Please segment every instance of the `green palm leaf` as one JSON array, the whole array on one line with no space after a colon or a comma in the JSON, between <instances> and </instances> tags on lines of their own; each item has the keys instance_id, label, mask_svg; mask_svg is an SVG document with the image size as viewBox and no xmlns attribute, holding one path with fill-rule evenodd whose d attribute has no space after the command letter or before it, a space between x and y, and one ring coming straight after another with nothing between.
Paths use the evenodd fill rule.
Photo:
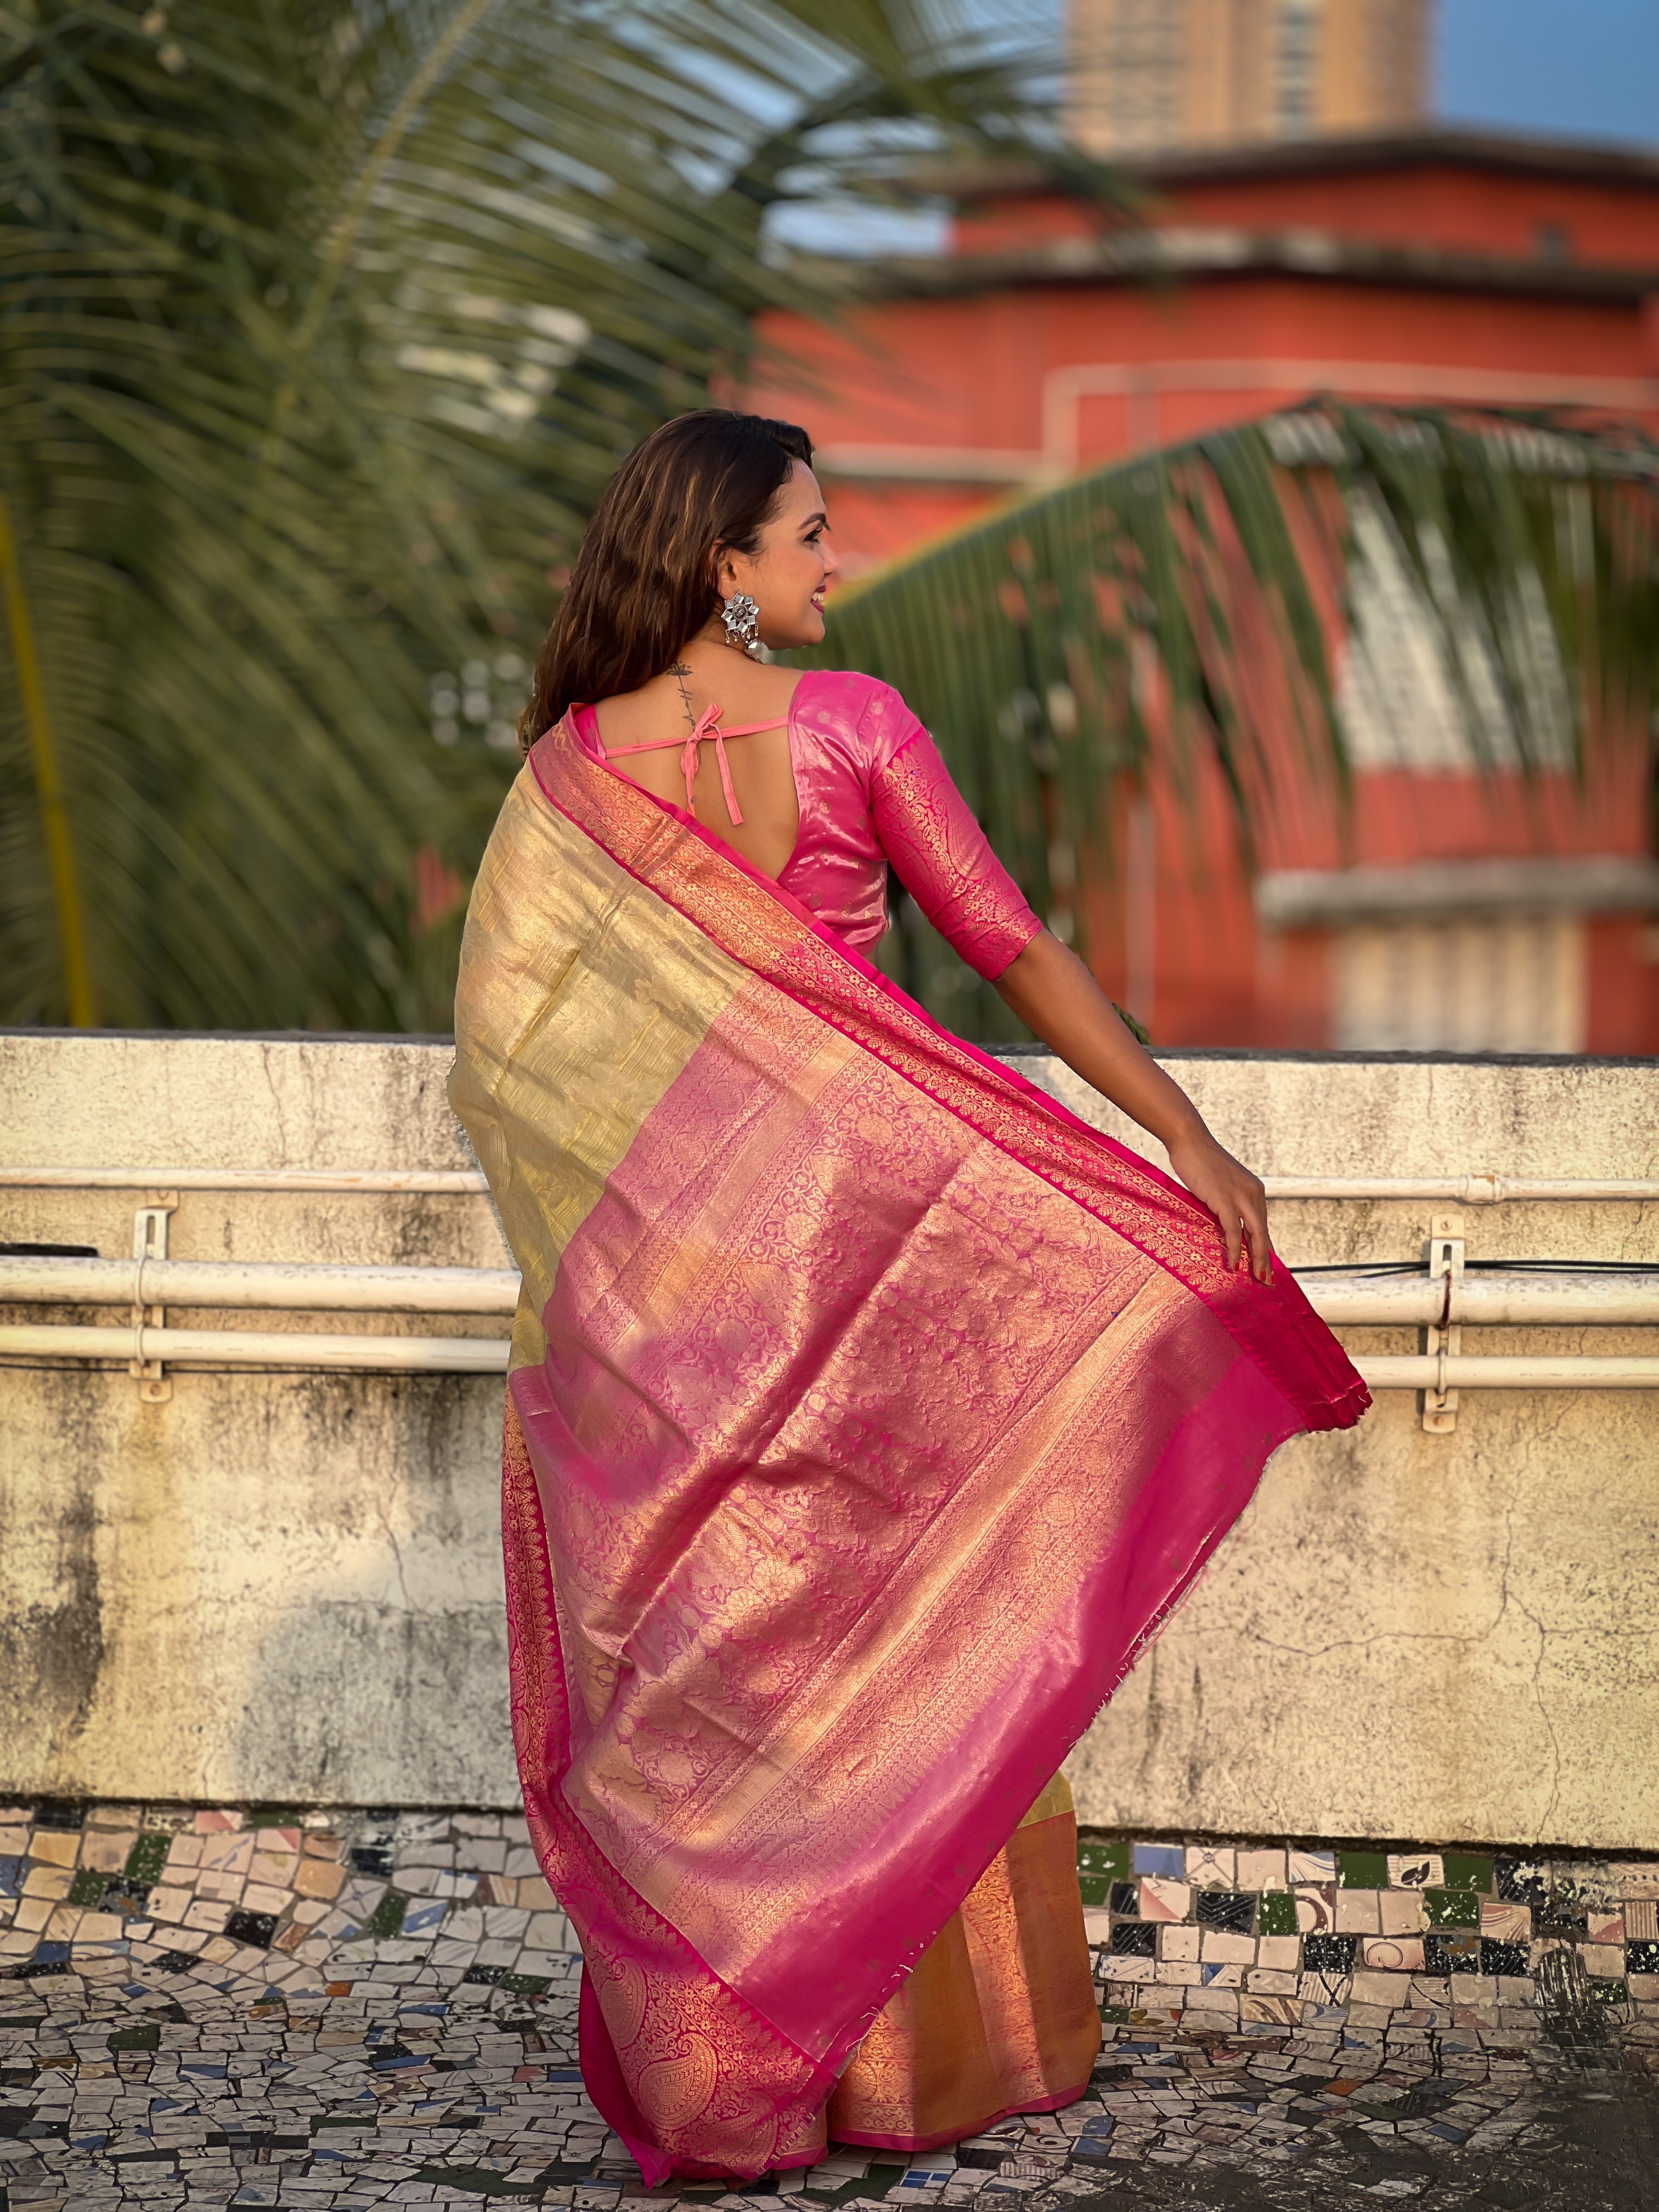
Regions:
<instances>
[{"instance_id":1,"label":"green palm leaf","mask_svg":"<svg viewBox=\"0 0 1659 2212\"><path fill-rule=\"evenodd\" d=\"M1293 788L1341 789L1356 728L1368 713L1386 719L1401 623L1448 697L1468 767L1531 771L1581 764L1587 745L1649 738L1659 623L1659 453L1630 437L1599 437L1534 418L1321 405L1107 467L1015 501L836 592L820 661L857 666L896 684L936 733L970 803L1036 908L1080 943L1079 872L1110 870L1113 781L1144 781L1154 763L1194 793L1200 769L1220 769L1246 862ZM1011 1016L910 910L893 960L908 987L954 1026L994 1040L1020 1034Z\"/></svg>"}]
</instances>

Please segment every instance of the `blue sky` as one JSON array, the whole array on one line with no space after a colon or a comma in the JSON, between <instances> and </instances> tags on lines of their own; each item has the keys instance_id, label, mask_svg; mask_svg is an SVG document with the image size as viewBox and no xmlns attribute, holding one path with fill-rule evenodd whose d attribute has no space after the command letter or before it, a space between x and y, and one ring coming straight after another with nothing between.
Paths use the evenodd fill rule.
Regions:
<instances>
[{"instance_id":1,"label":"blue sky","mask_svg":"<svg viewBox=\"0 0 1659 2212\"><path fill-rule=\"evenodd\" d=\"M1440 0L1437 108L1445 119L1639 143L1659 141L1659 0Z\"/></svg>"}]
</instances>

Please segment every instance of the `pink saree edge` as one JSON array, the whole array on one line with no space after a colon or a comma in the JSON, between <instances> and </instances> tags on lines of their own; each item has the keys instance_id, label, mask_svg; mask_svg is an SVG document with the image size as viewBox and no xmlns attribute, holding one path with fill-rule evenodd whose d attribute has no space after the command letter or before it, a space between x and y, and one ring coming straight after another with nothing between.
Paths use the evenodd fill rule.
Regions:
<instances>
[{"instance_id":1,"label":"pink saree edge","mask_svg":"<svg viewBox=\"0 0 1659 2212\"><path fill-rule=\"evenodd\" d=\"M596 836L550 789L538 755L562 731L583 763L623 785L684 830L713 854L755 884L810 935L944 1046L957 1052L1048 1119L1108 1152L1213 1224L1215 1218L1177 1179L1078 1116L1018 1072L945 1028L802 903L681 806L656 796L586 751L567 718L538 738L526 757L538 787L549 806L603 849L635 882L706 934L696 917ZM994 1132L981 1130L981 1137L1092 1217L1174 1278L1218 1319L1245 1355L1261 1365L1261 1352L1241 1335L1226 1308L1170 1265L1166 1259L1040 1166L1025 1159ZM857 1044L956 1121L963 1119L958 1109L883 1048L878 1040L771 975L761 979L825 1025ZM1298 1405L1301 1428L1310 1432L1352 1425L1371 1403L1369 1390L1357 1376L1339 1394ZM1272 1287L1312 1311L1288 1270L1274 1287L1259 1285L1242 1269L1238 1278L1246 1297Z\"/></svg>"},{"instance_id":2,"label":"pink saree edge","mask_svg":"<svg viewBox=\"0 0 1659 2212\"><path fill-rule=\"evenodd\" d=\"M781 2155L751 2174L734 2172L729 2166L666 2154L642 2132L645 2125L623 2075L590 1977L584 1965L579 1991L578 2036L583 2084L596 2109L637 2164L647 2188L656 2189L672 2179L753 2180L762 2172L780 2172L818 2164L823 2154L817 2148ZM834 2077L824 2081L820 2106L833 2094Z\"/></svg>"},{"instance_id":3,"label":"pink saree edge","mask_svg":"<svg viewBox=\"0 0 1659 2212\"><path fill-rule=\"evenodd\" d=\"M644 2124L623 2077L584 1960L579 1988L578 2014L578 2051L583 2087L597 2110L636 2163L647 2188L658 2188L672 2176L674 2161L642 2132Z\"/></svg>"},{"instance_id":4,"label":"pink saree edge","mask_svg":"<svg viewBox=\"0 0 1659 2212\"><path fill-rule=\"evenodd\" d=\"M625 1894L642 1918L670 1930L676 1945L724 1995L740 2019L754 2023L757 2040L787 2045L805 2076L810 2091L776 2100L777 2118L792 2110L820 2108L833 2090L836 2076L821 2061L815 2060L718 1974L696 1949L641 1895L606 1857L574 1814L564 1808L538 1769L534 1751L520 1723L518 1623L513 1601L514 1572L536 1575L550 1617L556 1618L550 1561L538 1501L538 1541L530 1558L507 1559L510 1671L514 1678L513 1731L525 1805L539 1863L586 1858L604 1867L605 1885ZM738 2165L718 2165L678 2157L653 2142L628 2087L595 1990L585 1954L579 1997L579 2069L594 2105L638 2165L647 2186L655 2189L671 2178L701 2179L738 2176ZM556 1647L551 1662L558 1672L559 1754L568 1762L568 1701L562 1678L562 1653ZM508 1374L507 1389L522 1430L524 1419L516 1382L539 1371L527 1367ZM814 2162L814 2155L785 2157L754 2167L754 2173ZM560 1904L574 1921L568 1899L576 1885L568 1885ZM578 1931L586 1940L592 1925L592 1915Z\"/></svg>"}]
</instances>

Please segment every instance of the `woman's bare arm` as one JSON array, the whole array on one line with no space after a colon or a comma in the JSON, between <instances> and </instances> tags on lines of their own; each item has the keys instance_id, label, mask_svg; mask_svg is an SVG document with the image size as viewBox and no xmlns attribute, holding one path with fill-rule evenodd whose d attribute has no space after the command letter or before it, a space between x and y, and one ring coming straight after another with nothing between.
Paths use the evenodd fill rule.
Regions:
<instances>
[{"instance_id":1,"label":"woman's bare arm","mask_svg":"<svg viewBox=\"0 0 1659 2212\"><path fill-rule=\"evenodd\" d=\"M994 987L1012 1010L1070 1067L1165 1146L1174 1170L1184 1185L1218 1217L1231 1266L1237 1266L1246 1242L1253 1273L1262 1283L1272 1278L1263 1184L1217 1142L1187 1095L1137 1042L1084 964L1048 931L1042 931L998 978Z\"/></svg>"}]
</instances>

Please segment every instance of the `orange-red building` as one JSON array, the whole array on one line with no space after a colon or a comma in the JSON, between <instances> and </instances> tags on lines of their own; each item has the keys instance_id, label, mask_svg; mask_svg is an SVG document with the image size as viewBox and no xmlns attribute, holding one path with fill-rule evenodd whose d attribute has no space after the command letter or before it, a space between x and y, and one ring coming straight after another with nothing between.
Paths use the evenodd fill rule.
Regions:
<instances>
[{"instance_id":1,"label":"orange-red building","mask_svg":"<svg viewBox=\"0 0 1659 2212\"><path fill-rule=\"evenodd\" d=\"M854 575L1016 489L1329 392L1355 398L1559 407L1659 429L1659 159L1595 148L1433 131L1384 139L1329 139L1145 161L1132 173L1148 195L1139 225L1115 224L1034 174L954 179L953 249L945 257L880 268L842 330L772 317L763 335L803 368L771 373L752 403L806 421L819 445L839 552ZM1218 780L1194 817L1154 784L1107 833L1123 865L1086 889L1091 957L1109 988L1131 994L1160 1042L1659 1053L1659 905L1645 731L1602 746L1582 787L1569 764L1534 776L1475 775L1473 746L1443 702L1421 683L1372 698L1348 734L1358 775L1346 813L1310 795L1264 842L1254 882L1237 855Z\"/></svg>"}]
</instances>

